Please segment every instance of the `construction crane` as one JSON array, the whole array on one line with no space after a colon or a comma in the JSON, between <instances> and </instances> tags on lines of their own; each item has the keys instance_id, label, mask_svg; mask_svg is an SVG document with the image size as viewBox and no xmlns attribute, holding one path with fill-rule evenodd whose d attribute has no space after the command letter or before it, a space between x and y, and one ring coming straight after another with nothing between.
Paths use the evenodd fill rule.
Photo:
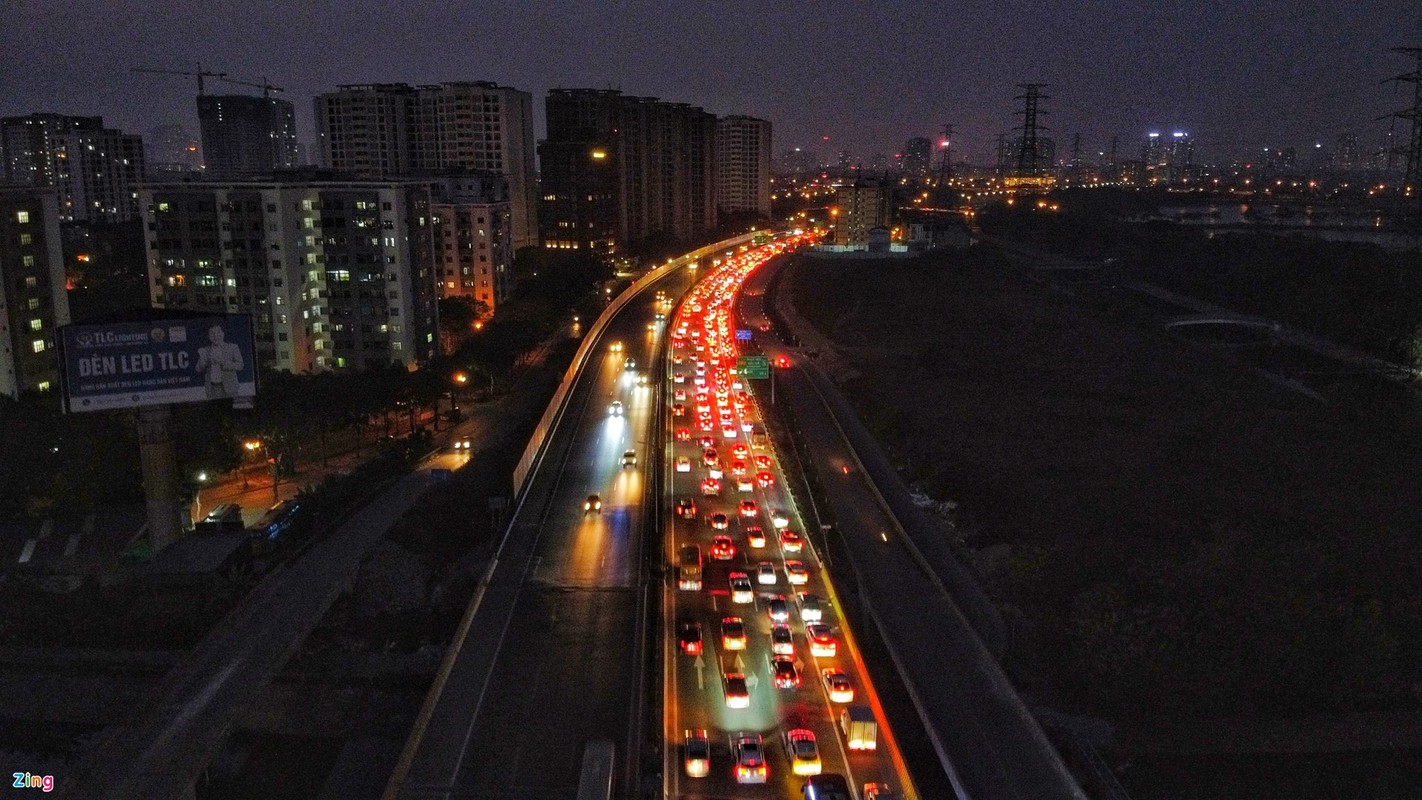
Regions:
<instances>
[{"instance_id":1,"label":"construction crane","mask_svg":"<svg viewBox=\"0 0 1422 800\"><path fill-rule=\"evenodd\" d=\"M233 79L223 75L218 78L228 83L253 87L263 89L263 97L267 99L272 91L280 92L285 91L282 87L271 85L265 76L262 77L262 83L258 83Z\"/></svg>"},{"instance_id":2,"label":"construction crane","mask_svg":"<svg viewBox=\"0 0 1422 800\"><path fill-rule=\"evenodd\" d=\"M198 96L204 95L204 77L216 77L220 79L225 79L226 73L203 70L202 66L198 63L196 71L192 71L136 67L131 69L132 72L182 75L197 78Z\"/></svg>"}]
</instances>

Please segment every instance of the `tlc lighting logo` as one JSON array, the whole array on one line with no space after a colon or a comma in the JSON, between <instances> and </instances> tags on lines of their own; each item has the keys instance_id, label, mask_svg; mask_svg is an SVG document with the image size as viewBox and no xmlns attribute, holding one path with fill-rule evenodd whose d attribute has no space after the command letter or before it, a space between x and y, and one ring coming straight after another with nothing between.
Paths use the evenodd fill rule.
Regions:
<instances>
[{"instance_id":1,"label":"tlc lighting logo","mask_svg":"<svg viewBox=\"0 0 1422 800\"><path fill-rule=\"evenodd\" d=\"M14 782L12 788L37 788L47 793L52 792L54 787L54 777L51 775L40 776L25 772L13 772Z\"/></svg>"}]
</instances>

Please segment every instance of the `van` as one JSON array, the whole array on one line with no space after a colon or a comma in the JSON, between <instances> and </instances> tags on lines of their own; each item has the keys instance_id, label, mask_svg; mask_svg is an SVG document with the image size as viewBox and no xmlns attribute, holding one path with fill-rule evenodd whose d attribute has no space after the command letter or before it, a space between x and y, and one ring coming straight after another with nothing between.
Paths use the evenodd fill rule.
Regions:
<instances>
[{"instance_id":1,"label":"van","mask_svg":"<svg viewBox=\"0 0 1422 800\"><path fill-rule=\"evenodd\" d=\"M877 750L877 723L871 709L865 706L848 706L840 713L840 727L845 738L847 747L851 750Z\"/></svg>"}]
</instances>

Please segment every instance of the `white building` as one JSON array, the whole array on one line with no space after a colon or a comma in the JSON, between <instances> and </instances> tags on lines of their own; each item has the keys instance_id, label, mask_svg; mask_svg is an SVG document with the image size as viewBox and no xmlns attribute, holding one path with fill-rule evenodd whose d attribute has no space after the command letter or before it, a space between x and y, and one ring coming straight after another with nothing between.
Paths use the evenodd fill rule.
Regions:
<instances>
[{"instance_id":1,"label":"white building","mask_svg":"<svg viewBox=\"0 0 1422 800\"><path fill-rule=\"evenodd\" d=\"M265 366L294 373L398 364L412 368L437 354L432 208L429 181L306 180L295 176L279 180L144 185L141 194L149 257L150 291L154 307L253 314L258 360Z\"/></svg>"}]
</instances>

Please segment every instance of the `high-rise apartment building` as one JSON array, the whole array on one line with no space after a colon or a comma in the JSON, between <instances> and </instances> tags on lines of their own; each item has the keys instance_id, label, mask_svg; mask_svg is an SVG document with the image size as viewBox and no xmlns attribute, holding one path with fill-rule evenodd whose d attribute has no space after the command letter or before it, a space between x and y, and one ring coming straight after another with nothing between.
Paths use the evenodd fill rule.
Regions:
<instances>
[{"instance_id":1,"label":"high-rise apartment building","mask_svg":"<svg viewBox=\"0 0 1422 800\"><path fill-rule=\"evenodd\" d=\"M192 135L183 125L169 124L155 127L149 130L144 137L146 167L150 174L157 173L183 174L200 172L202 167L202 157L199 137Z\"/></svg>"},{"instance_id":2,"label":"high-rise apartment building","mask_svg":"<svg viewBox=\"0 0 1422 800\"><path fill-rule=\"evenodd\" d=\"M487 305L487 313L492 313L510 292L513 256L511 214L507 179L495 173L473 173L464 175L453 175L433 181L432 213L434 224L434 268L440 297L465 296Z\"/></svg>"},{"instance_id":3,"label":"high-rise apartment building","mask_svg":"<svg viewBox=\"0 0 1422 800\"><path fill-rule=\"evenodd\" d=\"M398 364L411 368L434 357L437 351L431 193L429 182L413 180L329 180L288 175L278 180L144 185L141 192L149 257L150 292L154 307L253 314L258 360L263 366L296 373Z\"/></svg>"},{"instance_id":4,"label":"high-rise apartment building","mask_svg":"<svg viewBox=\"0 0 1422 800\"><path fill-rule=\"evenodd\" d=\"M932 143L927 137L912 137L905 143L900 162L903 171L907 176L916 177L925 177L929 174L931 166Z\"/></svg>"},{"instance_id":5,"label":"high-rise apartment building","mask_svg":"<svg viewBox=\"0 0 1422 800\"><path fill-rule=\"evenodd\" d=\"M537 245L537 181L530 93L478 80L412 87L406 84L347 85L316 97L314 105L321 165L371 178L439 173L452 168L500 173L508 180L514 248Z\"/></svg>"},{"instance_id":6,"label":"high-rise apartment building","mask_svg":"<svg viewBox=\"0 0 1422 800\"><path fill-rule=\"evenodd\" d=\"M201 133L203 161L207 177L223 180L251 176L270 176L274 170L299 167L294 111L292 102L276 98L239 95L204 95L196 97Z\"/></svg>"},{"instance_id":7,"label":"high-rise apartment building","mask_svg":"<svg viewBox=\"0 0 1422 800\"><path fill-rule=\"evenodd\" d=\"M603 255L613 255L626 245L661 234L688 241L715 227L715 159L716 117L688 104L662 102L656 98L629 96L615 90L553 89L547 97L548 138L539 146L542 169L541 237L545 249L588 249Z\"/></svg>"},{"instance_id":8,"label":"high-rise apartment building","mask_svg":"<svg viewBox=\"0 0 1422 800\"><path fill-rule=\"evenodd\" d=\"M719 210L727 212L752 211L763 217L769 217L771 212L771 161L772 127L769 121L747 116L734 115L718 118L716 132L716 204Z\"/></svg>"},{"instance_id":9,"label":"high-rise apartment building","mask_svg":"<svg viewBox=\"0 0 1422 800\"><path fill-rule=\"evenodd\" d=\"M867 244L869 240L869 232L875 228L888 228L891 224L890 214L892 189L876 181L860 179L849 185L840 186L836 193L835 244L853 246Z\"/></svg>"},{"instance_id":10,"label":"high-rise apartment building","mask_svg":"<svg viewBox=\"0 0 1422 800\"><path fill-rule=\"evenodd\" d=\"M141 137L103 127L102 117L75 117L56 114L38 113L0 119L0 162L4 163L0 182L14 186L53 187L58 191L60 221L107 222L131 220L138 215L136 185L143 177L145 161Z\"/></svg>"},{"instance_id":11,"label":"high-rise apartment building","mask_svg":"<svg viewBox=\"0 0 1422 800\"><path fill-rule=\"evenodd\" d=\"M53 189L11 189L0 189L0 394L14 397L23 392L56 390L59 385L59 370L55 328L70 322L60 236L58 195Z\"/></svg>"}]
</instances>

